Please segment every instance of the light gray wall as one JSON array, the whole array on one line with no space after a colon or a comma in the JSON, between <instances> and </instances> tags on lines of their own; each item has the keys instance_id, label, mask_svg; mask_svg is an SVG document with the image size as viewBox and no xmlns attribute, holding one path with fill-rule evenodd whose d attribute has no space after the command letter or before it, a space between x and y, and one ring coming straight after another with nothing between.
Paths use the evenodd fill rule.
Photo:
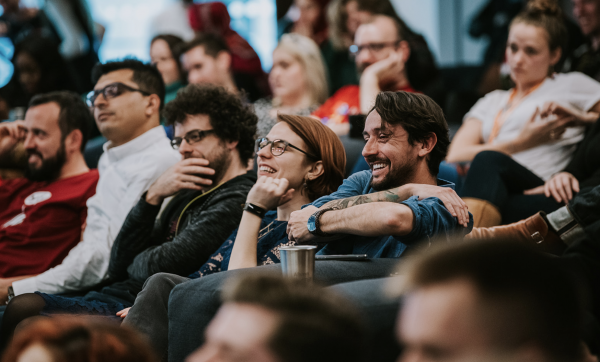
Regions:
<instances>
[{"instance_id":1,"label":"light gray wall","mask_svg":"<svg viewBox=\"0 0 600 362\"><path fill-rule=\"evenodd\" d=\"M471 20L488 0L391 0L400 15L411 28L425 37L440 66L470 65L479 64L482 60L487 43L487 39L472 39L468 34L468 28Z\"/></svg>"}]
</instances>

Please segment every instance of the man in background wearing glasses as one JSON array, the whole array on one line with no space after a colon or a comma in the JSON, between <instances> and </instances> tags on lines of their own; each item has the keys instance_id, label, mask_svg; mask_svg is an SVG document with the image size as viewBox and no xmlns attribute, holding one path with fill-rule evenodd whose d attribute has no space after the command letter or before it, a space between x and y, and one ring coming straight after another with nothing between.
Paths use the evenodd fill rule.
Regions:
<instances>
[{"instance_id":1,"label":"man in background wearing glasses","mask_svg":"<svg viewBox=\"0 0 600 362\"><path fill-rule=\"evenodd\" d=\"M100 159L98 169L100 175L95 195L88 200L86 225L81 242L75 246L59 265L39 275L12 283L13 293L17 295L39 291L53 294L85 290L105 280L112 246L128 213L143 192L167 169L180 160L180 156L172 150L165 132L159 125L160 118L159 113L164 99L165 89L161 75L155 68L134 59L97 65L93 70L94 90L87 96L88 106L92 107L97 127L108 140L104 147L104 153Z\"/></svg>"},{"instance_id":2,"label":"man in background wearing glasses","mask_svg":"<svg viewBox=\"0 0 600 362\"><path fill-rule=\"evenodd\" d=\"M350 47L350 52L354 56L360 79L359 84L342 87L319 108L312 114L319 118L329 126L339 135L346 135L350 130L349 116L367 114L372 106L378 93L382 91L402 91L415 92L408 80L405 64L410 56L410 48L400 27L396 20L387 16L380 15L372 18L370 22L363 24L357 29L355 37L355 44Z\"/></svg>"}]
</instances>

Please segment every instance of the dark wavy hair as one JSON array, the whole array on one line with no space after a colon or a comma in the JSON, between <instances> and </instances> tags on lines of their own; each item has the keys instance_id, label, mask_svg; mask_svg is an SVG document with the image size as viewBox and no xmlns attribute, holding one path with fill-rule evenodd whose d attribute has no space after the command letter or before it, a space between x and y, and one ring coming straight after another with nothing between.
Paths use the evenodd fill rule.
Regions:
<instances>
[{"instance_id":1,"label":"dark wavy hair","mask_svg":"<svg viewBox=\"0 0 600 362\"><path fill-rule=\"evenodd\" d=\"M438 175L440 162L445 159L450 142L449 137L449 129L442 110L438 104L429 97L423 94L413 93L402 91L397 92L381 92L377 97L373 108L369 112L376 110L384 123L395 125L400 124L408 134L408 142L412 145L416 142L421 142L427 139L432 132L437 136L437 142L433 149L429 154L427 160L430 173L434 176Z\"/></svg>"},{"instance_id":2,"label":"dark wavy hair","mask_svg":"<svg viewBox=\"0 0 600 362\"><path fill-rule=\"evenodd\" d=\"M208 115L211 125L220 139L228 141L238 141L237 148L242 162L247 162L253 155L258 119L250 105L244 104L238 96L229 92L222 87L208 84L190 84L178 92L176 98L166 105L163 113L168 125L182 124L189 115Z\"/></svg>"}]
</instances>

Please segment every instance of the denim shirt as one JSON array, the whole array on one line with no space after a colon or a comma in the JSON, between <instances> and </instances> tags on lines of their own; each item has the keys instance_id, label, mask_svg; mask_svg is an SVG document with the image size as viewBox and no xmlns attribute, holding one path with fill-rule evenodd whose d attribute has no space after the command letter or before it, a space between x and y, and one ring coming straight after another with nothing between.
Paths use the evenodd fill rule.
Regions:
<instances>
[{"instance_id":1,"label":"denim shirt","mask_svg":"<svg viewBox=\"0 0 600 362\"><path fill-rule=\"evenodd\" d=\"M433 197L420 200L418 196L413 196L401 203L409 207L414 215L414 227L410 233L401 237L387 236L372 237L349 235L341 239L327 244L316 254L325 255L350 254L367 254L369 258L398 258L410 247L414 247L420 242L426 241L431 242L433 238L450 241L457 236L463 236L469 233L473 226L473 219L470 213L468 227L462 227L457 220L445 207L440 199ZM368 170L355 173L345 180L336 192L322 197L310 204L319 208L330 201L378 192L371 187L372 172ZM454 183L438 179L438 186L454 188Z\"/></svg>"}]
</instances>

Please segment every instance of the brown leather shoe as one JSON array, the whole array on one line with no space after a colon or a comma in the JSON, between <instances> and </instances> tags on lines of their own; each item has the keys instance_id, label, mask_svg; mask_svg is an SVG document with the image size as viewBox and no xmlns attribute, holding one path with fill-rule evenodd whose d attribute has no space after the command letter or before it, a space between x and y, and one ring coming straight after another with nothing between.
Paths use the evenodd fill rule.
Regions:
<instances>
[{"instance_id":1,"label":"brown leather shoe","mask_svg":"<svg viewBox=\"0 0 600 362\"><path fill-rule=\"evenodd\" d=\"M506 239L524 242L532 246L539 251L549 253L556 255L561 255L566 247L566 246L555 232L549 229L546 221L541 212L540 212L524 220L508 225L485 228L475 228L464 238L469 239L487 240L496 239Z\"/></svg>"}]
</instances>

